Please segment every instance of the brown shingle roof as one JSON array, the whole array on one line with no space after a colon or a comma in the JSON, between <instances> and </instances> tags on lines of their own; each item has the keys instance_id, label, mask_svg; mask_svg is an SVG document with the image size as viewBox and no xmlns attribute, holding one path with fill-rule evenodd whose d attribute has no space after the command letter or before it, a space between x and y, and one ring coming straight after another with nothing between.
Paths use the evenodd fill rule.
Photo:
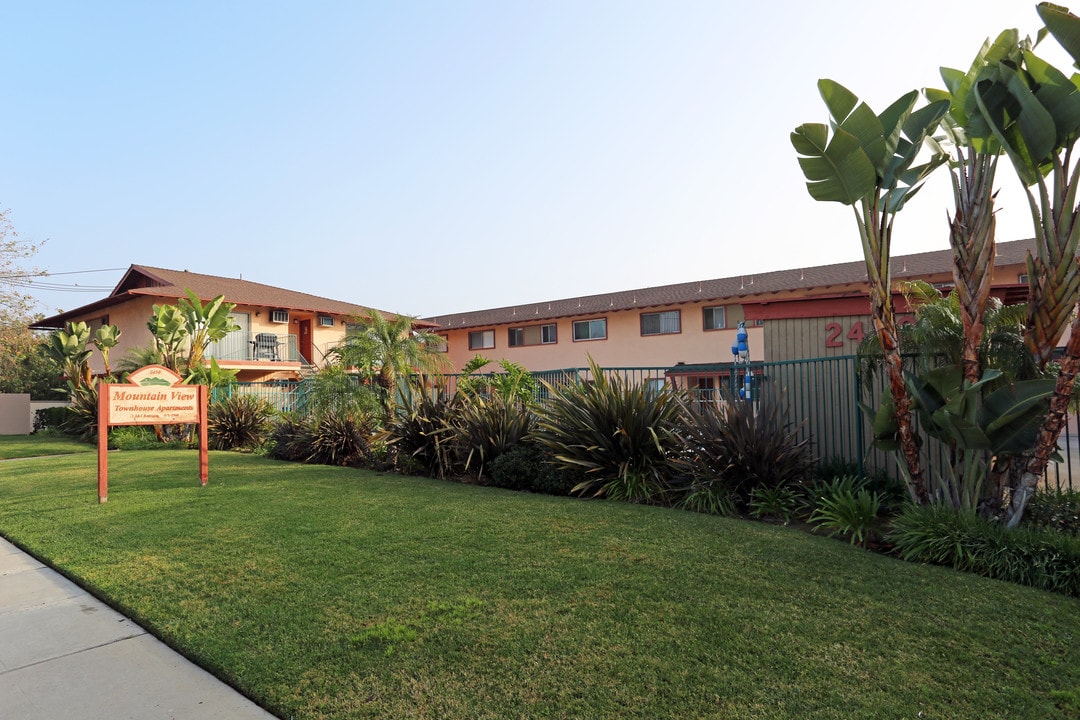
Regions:
<instances>
[{"instance_id":1,"label":"brown shingle roof","mask_svg":"<svg viewBox=\"0 0 1080 720\"><path fill-rule=\"evenodd\" d=\"M862 260L830 265L684 283L533 303L423 318L448 329L540 321L564 317L592 315L641 308L655 307L690 302L708 302L732 299L751 299L770 294L865 283L867 277L865 264ZM893 279L925 277L952 271L952 250L941 250L894 257L892 261ZM997 243L996 265L1023 264L1027 251L1034 248L1034 241L1030 239Z\"/></svg>"},{"instance_id":2,"label":"brown shingle roof","mask_svg":"<svg viewBox=\"0 0 1080 720\"><path fill-rule=\"evenodd\" d=\"M204 301L223 294L228 302L244 305L262 306L293 310L343 315L354 315L366 312L366 307L300 292L240 279L230 278L132 264L112 294L129 290L134 294L178 299L186 296L185 290L189 289Z\"/></svg>"},{"instance_id":3,"label":"brown shingle roof","mask_svg":"<svg viewBox=\"0 0 1080 720\"><path fill-rule=\"evenodd\" d=\"M132 264L108 297L95 302L37 322L31 327L40 328L61 328L66 320L127 301L133 296L140 295L174 301L186 296L186 290L190 289L202 302L223 294L226 301L240 305L260 306L298 311L350 316L367 314L369 308L362 306L245 280ZM393 313L377 310L387 317L395 317Z\"/></svg>"}]
</instances>

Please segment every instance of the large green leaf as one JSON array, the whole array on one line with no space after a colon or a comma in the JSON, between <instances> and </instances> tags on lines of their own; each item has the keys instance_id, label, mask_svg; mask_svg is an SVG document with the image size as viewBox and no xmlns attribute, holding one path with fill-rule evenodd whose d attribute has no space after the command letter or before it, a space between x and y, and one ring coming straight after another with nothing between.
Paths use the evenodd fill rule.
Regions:
<instances>
[{"instance_id":1,"label":"large green leaf","mask_svg":"<svg viewBox=\"0 0 1080 720\"><path fill-rule=\"evenodd\" d=\"M1035 97L1053 119L1056 132L1055 144L1064 146L1080 129L1080 93L1074 81L1056 68L1030 52L1026 52L1024 56L1025 66L1035 84Z\"/></svg>"},{"instance_id":2,"label":"large green leaf","mask_svg":"<svg viewBox=\"0 0 1080 720\"><path fill-rule=\"evenodd\" d=\"M819 92L822 97L831 116L837 124L843 121L859 103L857 96L838 82L828 79L821 79L818 83Z\"/></svg>"},{"instance_id":3,"label":"large green leaf","mask_svg":"<svg viewBox=\"0 0 1080 720\"><path fill-rule=\"evenodd\" d=\"M1041 105L1030 87L1025 76L1009 65L1005 63L986 67L981 73L973 94L983 117L1011 159L1018 174L1025 184L1031 185L1037 182L1042 173L1041 167L1054 150L1057 131L1052 115Z\"/></svg>"},{"instance_id":4,"label":"large green leaf","mask_svg":"<svg viewBox=\"0 0 1080 720\"><path fill-rule=\"evenodd\" d=\"M883 134L882 151L878 165L879 171L890 163L892 157L896 152L905 128L905 124L912 115L912 110L918 97L917 92L912 91L898 99L877 117L877 123Z\"/></svg>"},{"instance_id":5,"label":"large green leaf","mask_svg":"<svg viewBox=\"0 0 1080 720\"><path fill-rule=\"evenodd\" d=\"M988 39L984 42L967 71L943 67L939 70L948 90L948 96L935 95L932 91L925 92L930 100L950 99L951 103L949 112L953 125L964 128L969 141L976 139L987 139L992 137L992 131L982 118L976 101L971 92L980 73L984 67L1009 59L1019 65L1019 35L1017 29L1009 29L1001 32L993 42Z\"/></svg>"},{"instance_id":6,"label":"large green leaf","mask_svg":"<svg viewBox=\"0 0 1080 720\"><path fill-rule=\"evenodd\" d=\"M791 133L791 142L800 155L799 162L807 179L807 188L813 198L820 201L831 201L851 205L874 189L877 177L873 166L861 147L857 138L842 130L835 130L830 142L826 126L819 124L804 124Z\"/></svg>"},{"instance_id":7,"label":"large green leaf","mask_svg":"<svg viewBox=\"0 0 1080 720\"><path fill-rule=\"evenodd\" d=\"M998 432L1007 425L1027 416L1034 407L1041 413L1045 413L1047 405L1046 401L1052 396L1056 385L1056 378L1040 378L1035 380L1020 381L1002 387L987 395L983 402L983 413L988 432L993 433Z\"/></svg>"},{"instance_id":8,"label":"large green leaf","mask_svg":"<svg viewBox=\"0 0 1080 720\"><path fill-rule=\"evenodd\" d=\"M953 441L957 447L965 451L990 449L991 441L984 431L973 419L950 412L947 405L934 413L932 417L942 439Z\"/></svg>"},{"instance_id":9,"label":"large green leaf","mask_svg":"<svg viewBox=\"0 0 1080 720\"><path fill-rule=\"evenodd\" d=\"M1037 12L1048 30L1072 58L1075 64L1080 65L1080 18L1070 13L1067 8L1043 1L1037 7Z\"/></svg>"}]
</instances>

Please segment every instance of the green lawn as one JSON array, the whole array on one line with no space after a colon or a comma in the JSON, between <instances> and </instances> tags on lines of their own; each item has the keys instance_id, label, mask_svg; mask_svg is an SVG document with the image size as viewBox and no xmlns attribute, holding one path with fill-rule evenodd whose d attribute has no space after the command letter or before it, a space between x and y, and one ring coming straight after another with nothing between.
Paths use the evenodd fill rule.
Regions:
<instances>
[{"instance_id":1,"label":"green lawn","mask_svg":"<svg viewBox=\"0 0 1080 720\"><path fill-rule=\"evenodd\" d=\"M70 453L96 452L96 445L86 443L61 435L45 435L0 435L0 460L6 459L53 455Z\"/></svg>"},{"instance_id":2,"label":"green lawn","mask_svg":"<svg viewBox=\"0 0 1080 720\"><path fill-rule=\"evenodd\" d=\"M1066 597L872 555L840 542L787 529L652 507L545 497L409 477L281 463L241 454L210 453L210 485L200 489L195 451L122 452L110 456L110 502L98 506L93 454L9 461L0 465L0 533L54 564L283 718L950 718L1075 718L1080 716L1080 602Z\"/></svg>"}]
</instances>

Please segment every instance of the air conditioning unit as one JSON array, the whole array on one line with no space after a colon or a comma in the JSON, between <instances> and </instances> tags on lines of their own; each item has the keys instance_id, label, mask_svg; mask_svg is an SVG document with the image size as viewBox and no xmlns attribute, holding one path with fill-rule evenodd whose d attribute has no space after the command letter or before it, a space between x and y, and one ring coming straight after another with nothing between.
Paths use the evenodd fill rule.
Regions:
<instances>
[{"instance_id":1,"label":"air conditioning unit","mask_svg":"<svg viewBox=\"0 0 1080 720\"><path fill-rule=\"evenodd\" d=\"M334 327L334 318L330 316L320 315L318 318L318 322L319 326L324 327Z\"/></svg>"},{"instance_id":2,"label":"air conditioning unit","mask_svg":"<svg viewBox=\"0 0 1080 720\"><path fill-rule=\"evenodd\" d=\"M289 323L289 314L288 310L276 309L271 311L270 316L271 323Z\"/></svg>"}]
</instances>

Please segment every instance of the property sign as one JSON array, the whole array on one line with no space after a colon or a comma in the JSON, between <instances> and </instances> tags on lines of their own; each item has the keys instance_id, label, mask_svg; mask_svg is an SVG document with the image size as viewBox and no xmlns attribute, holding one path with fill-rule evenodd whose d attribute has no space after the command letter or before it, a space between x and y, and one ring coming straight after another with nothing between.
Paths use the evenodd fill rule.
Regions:
<instances>
[{"instance_id":1,"label":"property sign","mask_svg":"<svg viewBox=\"0 0 1080 720\"><path fill-rule=\"evenodd\" d=\"M107 442L109 425L199 424L200 482L205 486L208 480L207 429L207 387L202 385L183 385L181 376L164 366L150 364L129 374L127 383L120 384L104 383L98 385L98 485L99 503L107 502L108 472Z\"/></svg>"},{"instance_id":2,"label":"property sign","mask_svg":"<svg viewBox=\"0 0 1080 720\"><path fill-rule=\"evenodd\" d=\"M110 425L132 425L196 423L200 422L199 386L181 385L179 376L164 366L145 366L130 375L128 384L106 384Z\"/></svg>"}]
</instances>

